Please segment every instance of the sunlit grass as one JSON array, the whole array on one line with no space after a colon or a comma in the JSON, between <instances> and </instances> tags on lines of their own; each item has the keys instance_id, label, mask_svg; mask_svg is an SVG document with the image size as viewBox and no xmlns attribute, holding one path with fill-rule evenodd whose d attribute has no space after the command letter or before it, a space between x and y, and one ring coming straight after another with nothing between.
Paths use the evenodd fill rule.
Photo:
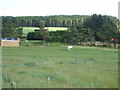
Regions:
<instances>
[{"instance_id":1,"label":"sunlit grass","mask_svg":"<svg viewBox=\"0 0 120 90\"><path fill-rule=\"evenodd\" d=\"M107 49L100 48L88 47L84 48L80 46L74 46L73 50L69 51L67 51L67 46L65 45L60 44L54 45L56 44L50 44L50 46L37 47L33 46L27 47L28 46L14 47L3 47L3 87L10 87L10 82L15 82L17 83L17 87L22 88L56 88L68 88L66 87L73 88L93 88L91 87L98 88L117 88L118 86L118 71L117 62L118 58L117 54L116 49ZM49 76L50 80L47 80Z\"/></svg>"},{"instance_id":2,"label":"sunlit grass","mask_svg":"<svg viewBox=\"0 0 120 90\"><path fill-rule=\"evenodd\" d=\"M23 32L24 34L28 34L30 32L34 32L35 29L40 29L37 27L23 27ZM67 28L65 27L46 27L44 28L49 30L47 31L52 31L63 30L67 30Z\"/></svg>"}]
</instances>

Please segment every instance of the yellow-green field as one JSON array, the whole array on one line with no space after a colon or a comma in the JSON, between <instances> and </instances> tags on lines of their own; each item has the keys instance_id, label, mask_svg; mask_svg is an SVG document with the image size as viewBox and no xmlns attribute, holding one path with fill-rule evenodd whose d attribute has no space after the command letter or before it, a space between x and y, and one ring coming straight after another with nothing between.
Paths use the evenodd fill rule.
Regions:
<instances>
[{"instance_id":1,"label":"yellow-green field","mask_svg":"<svg viewBox=\"0 0 120 90\"><path fill-rule=\"evenodd\" d=\"M37 27L23 27L23 32L24 34L28 34L28 32L34 32L35 29L40 29ZM45 29L49 29L47 30L52 31L63 30L67 30L67 28L65 27L45 27Z\"/></svg>"}]
</instances>

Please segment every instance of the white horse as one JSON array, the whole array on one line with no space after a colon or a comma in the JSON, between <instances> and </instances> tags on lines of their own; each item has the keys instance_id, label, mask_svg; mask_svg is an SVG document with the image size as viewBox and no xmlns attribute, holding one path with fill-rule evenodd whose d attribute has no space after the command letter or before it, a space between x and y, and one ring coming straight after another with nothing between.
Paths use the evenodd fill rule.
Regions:
<instances>
[{"instance_id":1,"label":"white horse","mask_svg":"<svg viewBox=\"0 0 120 90\"><path fill-rule=\"evenodd\" d=\"M74 46L68 46L68 50L71 50L73 47Z\"/></svg>"},{"instance_id":2,"label":"white horse","mask_svg":"<svg viewBox=\"0 0 120 90\"><path fill-rule=\"evenodd\" d=\"M25 41L28 42L28 40Z\"/></svg>"}]
</instances>

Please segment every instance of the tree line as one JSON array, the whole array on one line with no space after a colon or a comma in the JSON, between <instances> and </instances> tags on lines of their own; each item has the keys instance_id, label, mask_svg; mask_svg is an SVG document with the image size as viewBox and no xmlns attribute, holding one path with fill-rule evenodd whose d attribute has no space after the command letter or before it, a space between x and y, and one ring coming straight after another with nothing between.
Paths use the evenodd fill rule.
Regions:
<instances>
[{"instance_id":1,"label":"tree line","mask_svg":"<svg viewBox=\"0 0 120 90\"><path fill-rule=\"evenodd\" d=\"M29 27L39 27L40 29L33 32L28 33L27 38L28 39L49 41L52 42L59 42L76 44L80 42L93 41L108 41L112 38L117 38L118 40L120 35L117 27L119 23L119 21L116 17L104 15L100 15L94 14L90 16L86 15L67 15L49 16L30 16L12 17L9 16L1 18L3 19L3 37L18 37L22 36L22 27L26 26ZM68 30L66 31L53 31L49 32L49 31L44 29L44 27L68 27Z\"/></svg>"},{"instance_id":2,"label":"tree line","mask_svg":"<svg viewBox=\"0 0 120 90\"><path fill-rule=\"evenodd\" d=\"M69 27L67 31L53 31L49 32L46 30L42 29L35 32L30 32L27 37L28 39L41 40L53 42L60 42L65 43L78 44L82 42L93 42L98 41L107 42L111 40L113 38L119 39L120 37L118 36L120 36L117 26L118 20L113 17L104 15L101 15L93 14L91 17L87 18L86 19L82 24L78 23L80 24L74 24ZM32 37L33 34L33 39ZM41 24L40 26L42 26Z\"/></svg>"},{"instance_id":3,"label":"tree line","mask_svg":"<svg viewBox=\"0 0 120 90\"><path fill-rule=\"evenodd\" d=\"M23 35L22 29L23 31L22 27L18 27L20 26L16 23L16 18L14 17L10 17L6 16L8 17L2 17L2 37L21 37L22 33Z\"/></svg>"},{"instance_id":4,"label":"tree line","mask_svg":"<svg viewBox=\"0 0 120 90\"><path fill-rule=\"evenodd\" d=\"M57 16L37 16L31 17L33 16L23 17L17 17L17 20L20 21L19 24L21 26L27 26L34 27L38 27L38 26L40 23L41 22L45 23L45 27L68 27L72 25L79 24L83 24L83 23L86 19L90 17L91 16L83 15L84 16L76 15L71 16L73 15L69 16L70 15L59 15Z\"/></svg>"},{"instance_id":5,"label":"tree line","mask_svg":"<svg viewBox=\"0 0 120 90\"><path fill-rule=\"evenodd\" d=\"M6 16L7 17L3 16L2 18L4 19L2 20L6 19L12 21L10 22L16 23L17 26L26 27L24 26L29 27L38 27L40 23L44 23L45 25L45 27L69 27L77 25L81 25L88 19L92 17L89 15L57 15L55 16L22 16L18 17ZM106 16L108 17L114 22L116 23L117 22L117 18L112 16Z\"/></svg>"}]
</instances>

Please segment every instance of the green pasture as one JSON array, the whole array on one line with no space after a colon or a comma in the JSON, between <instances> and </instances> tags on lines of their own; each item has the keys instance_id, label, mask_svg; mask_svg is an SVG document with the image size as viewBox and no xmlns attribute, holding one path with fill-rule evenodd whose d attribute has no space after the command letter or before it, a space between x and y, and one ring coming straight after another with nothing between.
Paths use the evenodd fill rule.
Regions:
<instances>
[{"instance_id":1,"label":"green pasture","mask_svg":"<svg viewBox=\"0 0 120 90\"><path fill-rule=\"evenodd\" d=\"M34 32L35 29L40 29L37 27L23 27L23 34L28 34L28 32ZM45 29L48 29L50 31L63 30L67 30L67 28L65 27L45 27Z\"/></svg>"},{"instance_id":2,"label":"green pasture","mask_svg":"<svg viewBox=\"0 0 120 90\"><path fill-rule=\"evenodd\" d=\"M116 49L102 48L95 47L79 46L74 46L74 47L71 51L67 51L67 45L57 44L53 44L51 42L49 46L33 46L7 47L3 47L2 50L3 54L2 55L2 66L3 70L2 75L3 82L2 83L3 88L7 88L11 87L9 82L16 82L17 86L17 88L117 88L118 86L118 54ZM47 79L49 78L50 80Z\"/></svg>"}]
</instances>

